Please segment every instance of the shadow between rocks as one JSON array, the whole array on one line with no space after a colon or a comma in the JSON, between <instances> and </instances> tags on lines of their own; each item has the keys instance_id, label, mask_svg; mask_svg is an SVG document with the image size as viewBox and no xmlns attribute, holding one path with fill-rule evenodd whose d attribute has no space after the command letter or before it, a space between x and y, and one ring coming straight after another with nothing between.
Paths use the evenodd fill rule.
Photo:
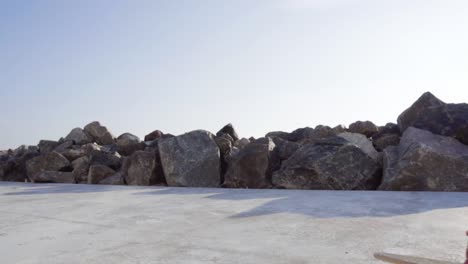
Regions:
<instances>
[{"instance_id":1,"label":"shadow between rocks","mask_svg":"<svg viewBox=\"0 0 468 264\"><path fill-rule=\"evenodd\" d=\"M172 187L146 192L133 193L136 195L205 195L203 199L225 200L229 201L263 199L267 199L266 202L252 209L234 215L229 218L241 218L284 213L305 215L316 218L348 218L371 217L389 217L422 213L434 210L468 207L468 193L428 192L401 192L379 191L322 191L300 190L280 190L268 189L264 190L242 189L215 189L193 188L178 188Z\"/></svg>"}]
</instances>

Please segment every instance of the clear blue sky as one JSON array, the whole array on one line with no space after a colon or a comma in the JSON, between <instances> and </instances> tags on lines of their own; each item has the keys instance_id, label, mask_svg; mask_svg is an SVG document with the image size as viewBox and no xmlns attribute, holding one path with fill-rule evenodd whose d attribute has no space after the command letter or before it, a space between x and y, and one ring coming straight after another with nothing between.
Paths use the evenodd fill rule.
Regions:
<instances>
[{"instance_id":1,"label":"clear blue sky","mask_svg":"<svg viewBox=\"0 0 468 264\"><path fill-rule=\"evenodd\" d=\"M304 126L348 124L356 120L371 120L380 125L396 121L397 116L425 91L431 91L446 102L468 102L468 0L264 0L233 1L205 0L181 1L120 1L112 0L48 1L44 0L30 1L2 0L0 4L0 96L1 100L0 149L26 144L37 144L40 139L59 139L75 127L81 127L93 120L99 120L117 136L126 131L142 137L154 129L177 134L200 128L214 132L231 121L242 136L263 136L267 131L280 130L289 131Z\"/></svg>"}]
</instances>

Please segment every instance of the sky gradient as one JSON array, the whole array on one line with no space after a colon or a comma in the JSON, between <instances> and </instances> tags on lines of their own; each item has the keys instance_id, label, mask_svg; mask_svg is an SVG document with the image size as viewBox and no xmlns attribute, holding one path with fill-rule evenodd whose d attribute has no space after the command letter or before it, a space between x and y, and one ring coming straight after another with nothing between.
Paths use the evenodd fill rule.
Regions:
<instances>
[{"instance_id":1,"label":"sky gradient","mask_svg":"<svg viewBox=\"0 0 468 264\"><path fill-rule=\"evenodd\" d=\"M155 129L178 135L195 129L206 129L214 133L227 123L232 122L242 137L261 137L269 131L289 131L305 126L349 124L357 120L370 120L379 125L396 121L397 116L425 91L430 91L446 102L468 102L468 0L281 0L229 1L207 0L180 1L176 0L160 1L81 0L77 1L6 1L0 1L0 93L2 112L0 123L0 149L13 148L23 144L37 144L40 139L58 140L75 127L81 127L97 119L117 136L127 131L141 137Z\"/></svg>"}]
</instances>

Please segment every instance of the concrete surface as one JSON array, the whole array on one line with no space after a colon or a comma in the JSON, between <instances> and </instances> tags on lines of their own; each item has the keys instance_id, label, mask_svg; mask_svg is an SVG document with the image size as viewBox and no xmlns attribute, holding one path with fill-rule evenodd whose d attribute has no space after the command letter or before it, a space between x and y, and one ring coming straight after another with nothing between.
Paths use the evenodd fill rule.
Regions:
<instances>
[{"instance_id":1,"label":"concrete surface","mask_svg":"<svg viewBox=\"0 0 468 264\"><path fill-rule=\"evenodd\" d=\"M0 263L171 263L289 263L381 263L373 258L373 253L381 251L462 262L466 243L464 232L468 227L468 193L342 192L336 191L250 190L228 189L174 188L53 184L0 183Z\"/></svg>"}]
</instances>

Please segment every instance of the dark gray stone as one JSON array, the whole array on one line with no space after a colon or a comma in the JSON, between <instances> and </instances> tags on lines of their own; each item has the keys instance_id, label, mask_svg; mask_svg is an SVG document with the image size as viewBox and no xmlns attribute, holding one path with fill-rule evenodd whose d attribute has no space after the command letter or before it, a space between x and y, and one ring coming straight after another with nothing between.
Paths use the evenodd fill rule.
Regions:
<instances>
[{"instance_id":1,"label":"dark gray stone","mask_svg":"<svg viewBox=\"0 0 468 264\"><path fill-rule=\"evenodd\" d=\"M92 137L94 141L95 142L101 145L110 145L114 143L114 136L110 133L106 127L101 125L98 121L94 121L84 127L84 131Z\"/></svg>"},{"instance_id":2,"label":"dark gray stone","mask_svg":"<svg viewBox=\"0 0 468 264\"><path fill-rule=\"evenodd\" d=\"M157 174L157 166L160 164L157 164L155 153L147 151L136 151L124 163L128 164L124 166L125 170L124 175L125 182L129 185L143 185L141 186L155 185L160 177L162 176Z\"/></svg>"},{"instance_id":3,"label":"dark gray stone","mask_svg":"<svg viewBox=\"0 0 468 264\"><path fill-rule=\"evenodd\" d=\"M279 167L280 162L275 151L275 144L271 138L260 138L247 145L236 154L229 159L228 169L225 175L225 179L223 185L224 187L235 188L267 188L271 187L271 176L273 171Z\"/></svg>"},{"instance_id":4,"label":"dark gray stone","mask_svg":"<svg viewBox=\"0 0 468 264\"><path fill-rule=\"evenodd\" d=\"M403 133L399 146L389 147L384 150L384 175L382 183L378 189L382 190L417 191L468 191L468 146L464 145L455 139L434 134L428 131L410 127Z\"/></svg>"},{"instance_id":5,"label":"dark gray stone","mask_svg":"<svg viewBox=\"0 0 468 264\"><path fill-rule=\"evenodd\" d=\"M170 186L203 187L219 187L221 178L220 173L220 152L213 135L209 132L201 130L197 130L172 138L163 139L159 141L159 151L162 165L167 183Z\"/></svg>"},{"instance_id":6,"label":"dark gray stone","mask_svg":"<svg viewBox=\"0 0 468 264\"><path fill-rule=\"evenodd\" d=\"M379 128L373 123L370 121L357 121L349 125L348 131L352 133L357 133L362 134L369 138L379 132Z\"/></svg>"},{"instance_id":7,"label":"dark gray stone","mask_svg":"<svg viewBox=\"0 0 468 264\"><path fill-rule=\"evenodd\" d=\"M136 136L132 134L128 133L124 133L117 138L116 143L117 151L120 155L124 156L128 156L135 152L136 151L145 149L145 144L141 142L139 138Z\"/></svg>"},{"instance_id":8,"label":"dark gray stone","mask_svg":"<svg viewBox=\"0 0 468 264\"><path fill-rule=\"evenodd\" d=\"M118 170L121 166L121 161L122 163L121 156L117 153L113 153L102 151L97 150L93 150L90 155L90 163L93 165L104 165L109 167L115 170Z\"/></svg>"},{"instance_id":9,"label":"dark gray stone","mask_svg":"<svg viewBox=\"0 0 468 264\"><path fill-rule=\"evenodd\" d=\"M70 141L74 142L74 144L78 145L82 145L90 143L92 143L93 139L89 134L82 129L80 128L73 128L70 133L65 137L65 141Z\"/></svg>"},{"instance_id":10,"label":"dark gray stone","mask_svg":"<svg viewBox=\"0 0 468 264\"><path fill-rule=\"evenodd\" d=\"M39 151L42 153L48 153L53 151L60 143L56 141L48 140L40 140L39 144L38 145Z\"/></svg>"},{"instance_id":11,"label":"dark gray stone","mask_svg":"<svg viewBox=\"0 0 468 264\"><path fill-rule=\"evenodd\" d=\"M75 183L75 179L72 172L52 171L42 171L40 172L35 174L31 180L34 182L39 183Z\"/></svg>"},{"instance_id":12,"label":"dark gray stone","mask_svg":"<svg viewBox=\"0 0 468 264\"><path fill-rule=\"evenodd\" d=\"M375 190L380 182L381 178L381 173L380 156L366 137L360 134L347 133L343 133L338 136L327 138L318 143L305 145L300 148L288 159L283 162L280 169L273 174L272 180L274 185L280 188L297 189L316 189L339 190Z\"/></svg>"},{"instance_id":13,"label":"dark gray stone","mask_svg":"<svg viewBox=\"0 0 468 264\"><path fill-rule=\"evenodd\" d=\"M62 155L54 151L46 154L42 154L27 161L25 165L26 169L27 175L30 179L34 179L35 175L40 172L45 170L50 171L63 171L71 169L70 162Z\"/></svg>"},{"instance_id":14,"label":"dark gray stone","mask_svg":"<svg viewBox=\"0 0 468 264\"><path fill-rule=\"evenodd\" d=\"M90 161L88 157L84 156L77 159L72 162L73 174L76 182L79 183L87 183L88 181L88 174L90 165Z\"/></svg>"},{"instance_id":15,"label":"dark gray stone","mask_svg":"<svg viewBox=\"0 0 468 264\"><path fill-rule=\"evenodd\" d=\"M113 176L117 172L111 168L104 165L92 165L89 167L88 178L88 184L97 184L108 177Z\"/></svg>"},{"instance_id":16,"label":"dark gray stone","mask_svg":"<svg viewBox=\"0 0 468 264\"><path fill-rule=\"evenodd\" d=\"M221 130L217 132L216 136L222 136L222 134L227 134L231 136L234 140L235 141L236 141L240 138L239 137L232 124L230 123L226 125L225 125Z\"/></svg>"}]
</instances>

